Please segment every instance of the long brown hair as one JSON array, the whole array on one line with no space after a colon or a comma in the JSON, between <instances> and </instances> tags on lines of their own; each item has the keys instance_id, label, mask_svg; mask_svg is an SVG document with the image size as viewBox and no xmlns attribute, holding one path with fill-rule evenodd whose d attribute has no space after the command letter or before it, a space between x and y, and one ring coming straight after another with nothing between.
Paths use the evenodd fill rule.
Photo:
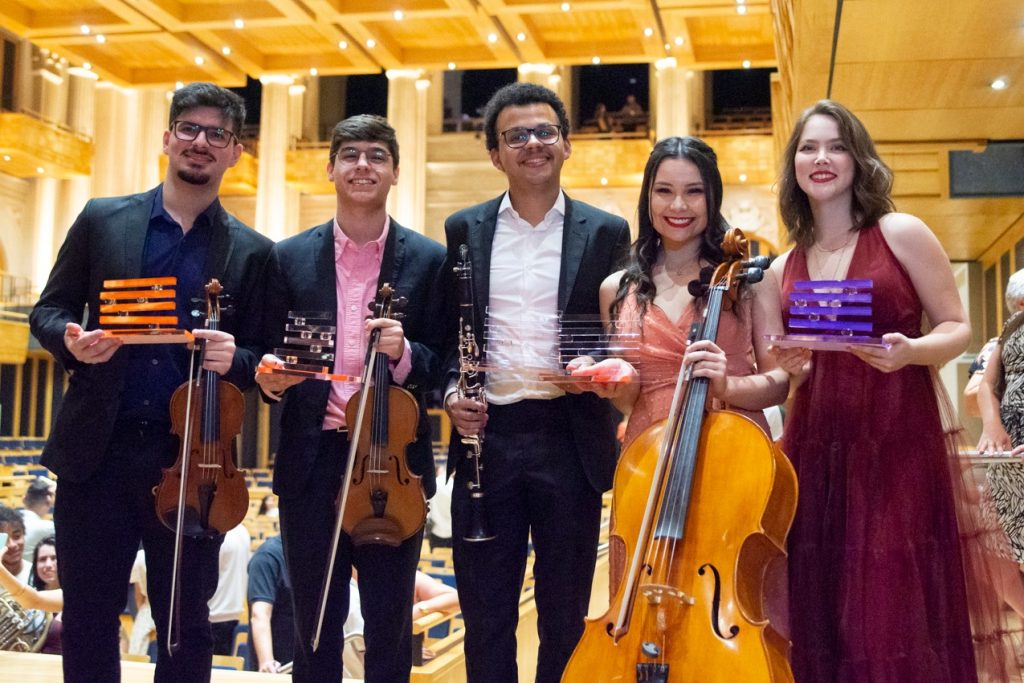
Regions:
<instances>
[{"instance_id":1,"label":"long brown hair","mask_svg":"<svg viewBox=\"0 0 1024 683\"><path fill-rule=\"evenodd\" d=\"M807 121L814 115L825 115L836 121L841 139L849 150L855 165L851 211L855 229L860 230L875 224L882 216L895 210L891 197L893 174L878 154L871 138L862 122L846 107L832 100L821 100L803 112L796 124L783 154L783 164L779 185L779 202L781 215L791 240L804 248L814 244L814 222L808 198L797 182L795 167L795 156Z\"/></svg>"}]
</instances>

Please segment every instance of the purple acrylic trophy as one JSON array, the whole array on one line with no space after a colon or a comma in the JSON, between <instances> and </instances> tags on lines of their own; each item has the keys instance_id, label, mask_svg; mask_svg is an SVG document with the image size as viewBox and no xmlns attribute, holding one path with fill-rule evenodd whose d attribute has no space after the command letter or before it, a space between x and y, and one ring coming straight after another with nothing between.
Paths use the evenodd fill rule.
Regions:
<instances>
[{"instance_id":1,"label":"purple acrylic trophy","mask_svg":"<svg viewBox=\"0 0 1024 683\"><path fill-rule=\"evenodd\" d=\"M833 280L799 281L794 283L794 289L789 296L789 312L788 333L784 335L766 335L770 345L782 348L804 348L826 351L842 351L854 346L889 348L880 336L874 336L872 317L872 280L853 280Z\"/></svg>"}]
</instances>

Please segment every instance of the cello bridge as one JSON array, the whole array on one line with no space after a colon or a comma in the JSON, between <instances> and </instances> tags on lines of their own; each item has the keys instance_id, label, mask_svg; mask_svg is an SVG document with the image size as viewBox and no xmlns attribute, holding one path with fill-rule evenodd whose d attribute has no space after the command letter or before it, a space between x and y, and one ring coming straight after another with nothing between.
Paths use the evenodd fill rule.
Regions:
<instances>
[{"instance_id":1,"label":"cello bridge","mask_svg":"<svg viewBox=\"0 0 1024 683\"><path fill-rule=\"evenodd\" d=\"M654 584L649 584L642 587L641 591L644 596L650 605L659 605L671 600L680 603L690 606L694 605L696 602L695 598L671 586Z\"/></svg>"},{"instance_id":2,"label":"cello bridge","mask_svg":"<svg viewBox=\"0 0 1024 683\"><path fill-rule=\"evenodd\" d=\"M201 469L222 469L221 464L211 463L200 463L196 466Z\"/></svg>"}]
</instances>

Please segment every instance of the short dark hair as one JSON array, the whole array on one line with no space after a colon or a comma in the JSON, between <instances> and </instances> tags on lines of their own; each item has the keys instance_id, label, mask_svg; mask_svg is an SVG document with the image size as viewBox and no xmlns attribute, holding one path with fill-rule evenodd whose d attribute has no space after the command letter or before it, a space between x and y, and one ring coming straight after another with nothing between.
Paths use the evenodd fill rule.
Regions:
<instances>
[{"instance_id":1,"label":"short dark hair","mask_svg":"<svg viewBox=\"0 0 1024 683\"><path fill-rule=\"evenodd\" d=\"M24 521L20 514L12 508L0 504L0 526L9 525L14 529L19 530L24 535L25 529Z\"/></svg>"},{"instance_id":2,"label":"short dark hair","mask_svg":"<svg viewBox=\"0 0 1024 683\"><path fill-rule=\"evenodd\" d=\"M45 545L53 546L56 550L56 543L54 535L49 535L38 542L33 550L30 580L30 585L38 590L44 590L46 587L45 582L38 573L37 567L40 548Z\"/></svg>"},{"instance_id":3,"label":"short dark hair","mask_svg":"<svg viewBox=\"0 0 1024 683\"><path fill-rule=\"evenodd\" d=\"M53 481L46 477L39 476L31 482L24 495L23 502L27 507L34 506L40 503L45 502L53 484Z\"/></svg>"},{"instance_id":4,"label":"short dark hair","mask_svg":"<svg viewBox=\"0 0 1024 683\"><path fill-rule=\"evenodd\" d=\"M393 161L393 167L397 168L399 164L399 149L396 132L384 117L371 114L359 114L347 118L337 123L332 132L329 158L332 164L341 145L347 142L378 142L386 145Z\"/></svg>"},{"instance_id":5,"label":"short dark hair","mask_svg":"<svg viewBox=\"0 0 1024 683\"><path fill-rule=\"evenodd\" d=\"M504 86L494 93L485 107L484 118L484 125L486 144L488 150L498 149L498 132L496 128L496 121L501 112L509 106L523 106L533 104L547 104L551 106L558 119L558 123L563 138L568 140L570 132L570 125L564 104L557 94L545 87L532 83L518 82Z\"/></svg>"},{"instance_id":6,"label":"short dark hair","mask_svg":"<svg viewBox=\"0 0 1024 683\"><path fill-rule=\"evenodd\" d=\"M243 126L246 114L244 100L236 93L211 83L203 82L196 82L184 86L176 90L173 94L170 108L169 127L185 112L201 107L208 107L219 109L223 118L231 122L231 130L237 137Z\"/></svg>"}]
</instances>

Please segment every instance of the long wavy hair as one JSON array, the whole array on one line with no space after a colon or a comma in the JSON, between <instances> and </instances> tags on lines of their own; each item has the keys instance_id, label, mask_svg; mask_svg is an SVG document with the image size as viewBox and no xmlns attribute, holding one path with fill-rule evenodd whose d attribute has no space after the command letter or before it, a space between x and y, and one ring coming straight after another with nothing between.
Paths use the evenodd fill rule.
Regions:
<instances>
[{"instance_id":1,"label":"long wavy hair","mask_svg":"<svg viewBox=\"0 0 1024 683\"><path fill-rule=\"evenodd\" d=\"M703 181L707 214L707 225L701 236L698 259L701 263L714 267L722 262L723 254L721 244L728 225L721 213L723 185L714 150L702 140L689 136L665 138L655 145L645 166L637 211L638 225L638 237L631 248L630 257L610 309L611 319L616 318L627 295L633 293L641 318L658 293L652 276L652 270L661 249L661 237L654 228L650 208L650 199L653 183L660 165L667 159L686 159L695 164Z\"/></svg>"},{"instance_id":2,"label":"long wavy hair","mask_svg":"<svg viewBox=\"0 0 1024 683\"><path fill-rule=\"evenodd\" d=\"M30 581L30 585L38 590L47 590L46 583L38 573L38 560L41 548L46 545L56 549L55 536L51 535L39 541L33 551Z\"/></svg>"},{"instance_id":3,"label":"long wavy hair","mask_svg":"<svg viewBox=\"0 0 1024 683\"><path fill-rule=\"evenodd\" d=\"M807 121L814 115L825 115L836 121L842 141L847 146L855 166L852 194L851 216L854 222L853 228L859 230L872 226L884 215L895 210L891 197L893 174L878 154L871 138L864 125L849 109L834 101L825 99L818 102L804 111L797 122L783 154L783 164L779 185L779 199L780 213L791 240L806 249L814 244L814 221L808 197L798 184L795 167L795 156Z\"/></svg>"}]
</instances>

